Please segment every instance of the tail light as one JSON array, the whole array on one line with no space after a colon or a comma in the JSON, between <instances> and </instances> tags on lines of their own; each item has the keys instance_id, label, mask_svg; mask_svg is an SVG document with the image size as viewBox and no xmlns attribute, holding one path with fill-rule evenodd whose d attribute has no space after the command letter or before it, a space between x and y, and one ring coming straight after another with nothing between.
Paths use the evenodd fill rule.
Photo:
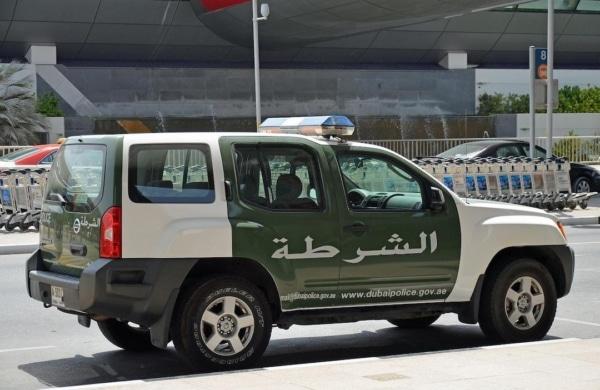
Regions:
<instances>
[{"instance_id":1,"label":"tail light","mask_svg":"<svg viewBox=\"0 0 600 390\"><path fill-rule=\"evenodd\" d=\"M100 258L117 259L121 258L122 252L122 228L121 230L122 215L120 207L112 207L106 211L101 220L100 233Z\"/></svg>"}]
</instances>

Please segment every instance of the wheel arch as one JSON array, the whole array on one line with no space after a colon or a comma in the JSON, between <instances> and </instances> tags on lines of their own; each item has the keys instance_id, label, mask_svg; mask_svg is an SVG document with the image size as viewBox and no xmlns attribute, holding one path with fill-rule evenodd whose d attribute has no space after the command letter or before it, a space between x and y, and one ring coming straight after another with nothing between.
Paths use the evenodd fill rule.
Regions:
<instances>
[{"instance_id":1,"label":"wheel arch","mask_svg":"<svg viewBox=\"0 0 600 390\"><path fill-rule=\"evenodd\" d=\"M281 305L279 297L279 291L273 277L265 267L257 261L245 258L216 258L214 259L199 259L190 270L183 281L178 295L177 302L181 299L186 289L197 281L202 280L214 275L230 275L239 277L247 280L257 286L265 295L272 309L273 320L276 320L281 312Z\"/></svg>"},{"instance_id":2,"label":"wheel arch","mask_svg":"<svg viewBox=\"0 0 600 390\"><path fill-rule=\"evenodd\" d=\"M549 246L529 246L525 247L510 247L502 249L495 255L485 271L484 278L484 283L489 275L498 269L503 267L512 262L516 261L521 258L530 258L538 261L546 267L553 278L556 288L558 298L562 297L568 293L568 284L566 273L560 258L556 252Z\"/></svg>"}]
</instances>

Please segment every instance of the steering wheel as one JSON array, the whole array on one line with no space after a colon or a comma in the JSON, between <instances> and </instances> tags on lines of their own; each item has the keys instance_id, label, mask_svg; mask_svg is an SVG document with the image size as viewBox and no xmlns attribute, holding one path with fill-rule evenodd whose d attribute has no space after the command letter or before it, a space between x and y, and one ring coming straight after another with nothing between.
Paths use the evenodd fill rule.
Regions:
<instances>
[{"instance_id":1,"label":"steering wheel","mask_svg":"<svg viewBox=\"0 0 600 390\"><path fill-rule=\"evenodd\" d=\"M366 205L366 201L368 197L368 194L364 191L360 189L353 189L348 192L347 197L348 200L352 208L364 208Z\"/></svg>"},{"instance_id":2,"label":"steering wheel","mask_svg":"<svg viewBox=\"0 0 600 390\"><path fill-rule=\"evenodd\" d=\"M378 208L384 209L386 208L389 201L393 198L399 196L404 196L404 194L400 193L395 193L393 194L387 195L380 203L378 206Z\"/></svg>"}]
</instances>

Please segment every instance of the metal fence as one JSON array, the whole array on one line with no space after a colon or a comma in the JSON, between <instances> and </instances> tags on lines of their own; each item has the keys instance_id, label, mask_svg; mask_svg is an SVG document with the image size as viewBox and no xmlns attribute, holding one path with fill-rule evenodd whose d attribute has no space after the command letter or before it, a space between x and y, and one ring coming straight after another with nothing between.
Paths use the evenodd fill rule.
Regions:
<instances>
[{"instance_id":1,"label":"metal fence","mask_svg":"<svg viewBox=\"0 0 600 390\"><path fill-rule=\"evenodd\" d=\"M6 155L6 154L11 153L20 149L28 148L31 146L0 146L0 157Z\"/></svg>"},{"instance_id":2,"label":"metal fence","mask_svg":"<svg viewBox=\"0 0 600 390\"><path fill-rule=\"evenodd\" d=\"M469 142L494 140L492 138L451 138L447 139L425 139L403 140L360 140L360 142L381 146L392 150L410 159L418 157L435 156L453 147ZM600 162L600 136L564 136L564 137L553 137L553 153L562 157L567 157L570 161L591 163L592 162ZM536 139L536 145L546 148L547 144L547 140L544 136Z\"/></svg>"}]
</instances>

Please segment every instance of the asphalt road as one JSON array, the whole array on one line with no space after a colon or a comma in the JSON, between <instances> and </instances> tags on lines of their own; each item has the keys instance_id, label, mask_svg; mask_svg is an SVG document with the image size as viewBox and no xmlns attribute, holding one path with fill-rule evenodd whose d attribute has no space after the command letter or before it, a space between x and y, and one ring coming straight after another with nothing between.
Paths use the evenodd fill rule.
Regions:
<instances>
[{"instance_id":1,"label":"asphalt road","mask_svg":"<svg viewBox=\"0 0 600 390\"><path fill-rule=\"evenodd\" d=\"M34 389L51 386L66 386L183 375L192 373L177 356L173 348L166 351L141 354L122 351L114 347L103 338L95 325L88 329L79 326L74 317L60 313L54 309L44 309L42 305L28 298L24 286L24 263L26 256L0 256L0 295L3 310L0 319L0 389ZM282 365L452 349L480 346L488 343L477 326L463 325L458 322L455 315L445 315L433 326L424 330L409 331L397 329L384 321L372 321L348 324L313 326L295 326L286 331L275 328L271 343L262 362L266 366ZM577 256L575 283L571 294L559 302L557 319L547 338L600 338L600 297L597 292L600 281L600 225L567 228L568 234Z\"/></svg>"}]
</instances>

